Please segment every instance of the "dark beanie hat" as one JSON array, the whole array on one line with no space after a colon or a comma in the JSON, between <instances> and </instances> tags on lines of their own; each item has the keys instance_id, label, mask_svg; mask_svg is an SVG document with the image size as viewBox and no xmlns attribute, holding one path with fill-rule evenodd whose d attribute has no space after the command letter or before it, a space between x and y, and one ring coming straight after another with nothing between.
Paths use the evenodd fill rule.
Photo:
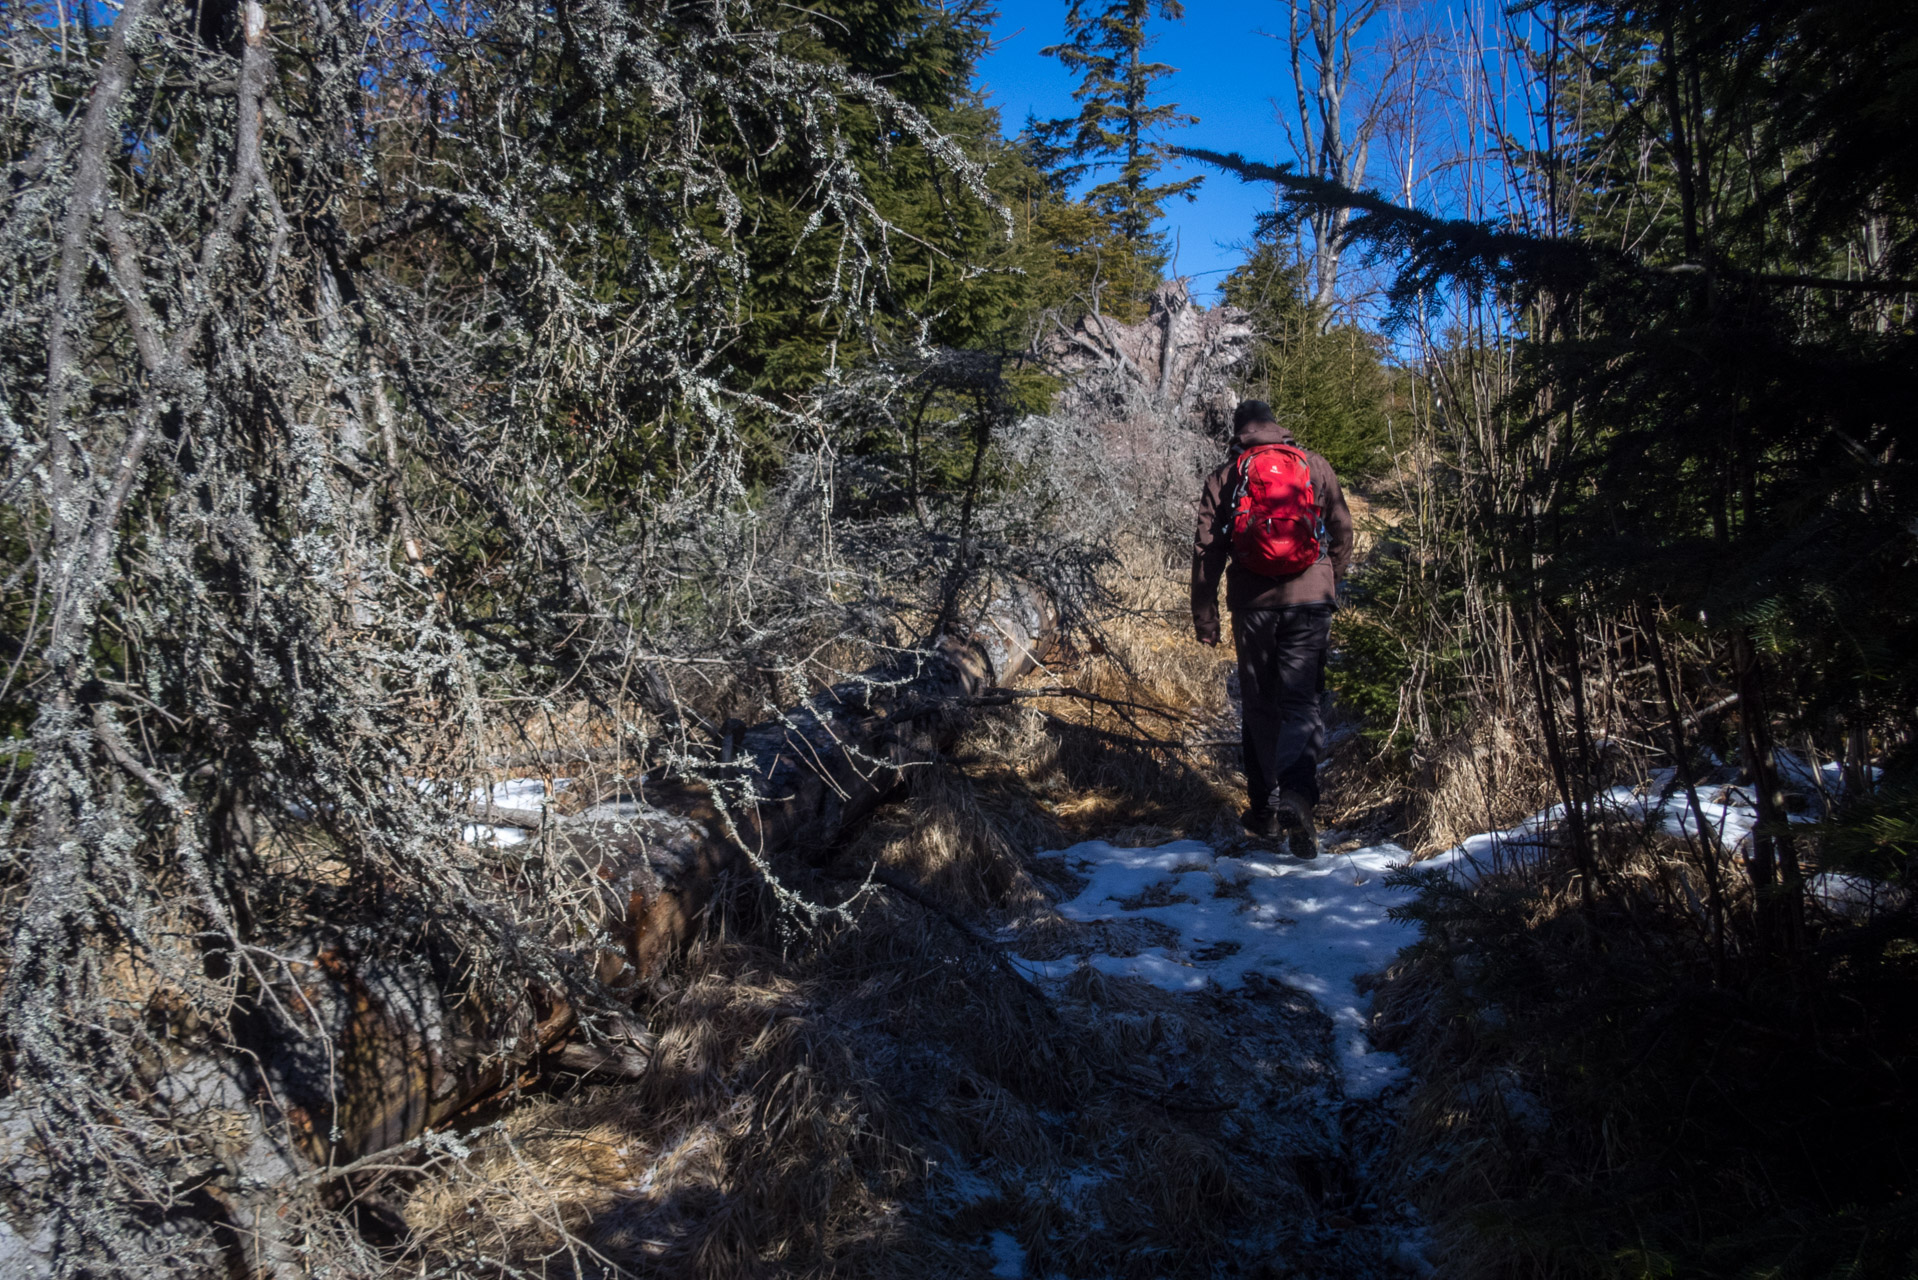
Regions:
<instances>
[{"instance_id":1,"label":"dark beanie hat","mask_svg":"<svg viewBox=\"0 0 1918 1280\"><path fill-rule=\"evenodd\" d=\"M1238 405L1233 416L1233 427L1236 432L1251 423L1266 422L1277 422L1276 416L1268 403L1260 400L1245 400Z\"/></svg>"}]
</instances>

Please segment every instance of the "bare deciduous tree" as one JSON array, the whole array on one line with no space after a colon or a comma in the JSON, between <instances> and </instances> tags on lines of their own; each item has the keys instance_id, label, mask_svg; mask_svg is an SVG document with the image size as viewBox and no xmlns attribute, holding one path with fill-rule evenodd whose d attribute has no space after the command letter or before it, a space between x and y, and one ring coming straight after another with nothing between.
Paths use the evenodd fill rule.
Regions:
<instances>
[{"instance_id":1,"label":"bare deciduous tree","mask_svg":"<svg viewBox=\"0 0 1918 1280\"><path fill-rule=\"evenodd\" d=\"M1425 41L1400 29L1386 0L1286 0L1287 27L1279 36L1287 51L1293 101L1276 112L1299 173L1358 190L1367 184L1373 147L1382 129L1397 123L1405 133L1415 133L1417 88L1403 73L1417 67ZM1309 266L1309 296L1314 309L1329 320L1336 306L1349 210L1329 209L1312 212L1305 221Z\"/></svg>"}]
</instances>

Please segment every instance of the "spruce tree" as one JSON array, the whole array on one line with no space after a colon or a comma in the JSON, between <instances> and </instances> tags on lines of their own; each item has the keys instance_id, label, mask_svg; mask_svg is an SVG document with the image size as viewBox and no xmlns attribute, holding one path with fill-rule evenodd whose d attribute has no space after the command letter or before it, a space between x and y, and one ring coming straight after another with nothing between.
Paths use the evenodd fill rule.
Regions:
<instances>
[{"instance_id":1,"label":"spruce tree","mask_svg":"<svg viewBox=\"0 0 1918 1280\"><path fill-rule=\"evenodd\" d=\"M1386 405L1392 378L1381 356L1381 339L1350 322L1327 325L1311 294L1311 268L1288 242L1266 236L1255 243L1245 262L1230 273L1221 286L1224 300L1248 313L1259 335L1242 378L1245 393L1269 401L1308 446L1328 458L1347 485L1376 477L1388 464Z\"/></svg>"},{"instance_id":2,"label":"spruce tree","mask_svg":"<svg viewBox=\"0 0 1918 1280\"><path fill-rule=\"evenodd\" d=\"M1175 22L1184 16L1179 0L1070 0L1066 17L1067 40L1041 51L1081 78L1073 98L1081 105L1077 115L1031 125L1036 155L1050 165L1064 186L1074 186L1093 174L1116 170L1111 178L1089 189L1084 199L1114 231L1114 261L1107 277L1118 306L1144 298L1166 263L1164 240L1153 232L1167 200L1179 195L1190 199L1202 178L1154 184L1172 149L1157 137L1166 130L1196 123L1197 118L1180 112L1175 103L1153 102L1153 87L1176 69L1144 58L1154 40L1145 32L1149 16Z\"/></svg>"}]
</instances>

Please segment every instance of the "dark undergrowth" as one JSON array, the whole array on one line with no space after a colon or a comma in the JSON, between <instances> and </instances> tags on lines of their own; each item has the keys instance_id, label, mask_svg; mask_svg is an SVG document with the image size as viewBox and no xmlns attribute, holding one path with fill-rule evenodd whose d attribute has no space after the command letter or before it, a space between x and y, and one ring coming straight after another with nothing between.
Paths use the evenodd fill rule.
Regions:
<instances>
[{"instance_id":1,"label":"dark undergrowth","mask_svg":"<svg viewBox=\"0 0 1918 1280\"><path fill-rule=\"evenodd\" d=\"M1411 912L1426 934L1380 986L1380 1039L1406 1056L1423 1080L1408 1102L1399 1153L1440 1236L1445 1274L1463 1277L1709 1277L1821 1279L1918 1276L1918 945L1910 916L1816 921L1802 961L1760 964L1735 943L1719 981L1693 918L1654 908L1624 880L1586 912L1563 875L1548 873L1535 885L1502 880L1469 886L1413 870L1426 891Z\"/></svg>"}]
</instances>

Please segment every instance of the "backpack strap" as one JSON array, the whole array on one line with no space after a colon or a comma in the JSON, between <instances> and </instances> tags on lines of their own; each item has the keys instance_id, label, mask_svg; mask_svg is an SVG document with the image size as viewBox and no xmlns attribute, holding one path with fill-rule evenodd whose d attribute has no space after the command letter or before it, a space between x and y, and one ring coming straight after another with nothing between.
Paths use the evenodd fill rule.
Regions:
<instances>
[{"instance_id":1,"label":"backpack strap","mask_svg":"<svg viewBox=\"0 0 1918 1280\"><path fill-rule=\"evenodd\" d=\"M1235 526L1238 508L1247 484L1245 460L1257 445L1239 452L1229 463L1230 475L1224 488L1220 507L1215 516L1215 532L1224 534L1229 539Z\"/></svg>"}]
</instances>

